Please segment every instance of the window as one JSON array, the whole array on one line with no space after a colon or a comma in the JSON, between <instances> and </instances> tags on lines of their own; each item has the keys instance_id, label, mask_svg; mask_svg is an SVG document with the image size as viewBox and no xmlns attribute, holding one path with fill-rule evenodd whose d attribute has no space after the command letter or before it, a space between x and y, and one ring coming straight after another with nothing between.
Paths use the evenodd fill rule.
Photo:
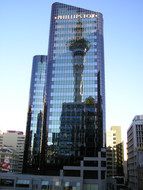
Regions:
<instances>
[{"instance_id":1,"label":"window","mask_svg":"<svg viewBox=\"0 0 143 190\"><path fill-rule=\"evenodd\" d=\"M101 179L105 179L105 171L101 171Z\"/></svg>"},{"instance_id":2,"label":"window","mask_svg":"<svg viewBox=\"0 0 143 190\"><path fill-rule=\"evenodd\" d=\"M106 161L101 161L101 167L106 167Z\"/></svg>"},{"instance_id":3,"label":"window","mask_svg":"<svg viewBox=\"0 0 143 190\"><path fill-rule=\"evenodd\" d=\"M106 157L106 152L101 152L101 157Z\"/></svg>"},{"instance_id":4,"label":"window","mask_svg":"<svg viewBox=\"0 0 143 190\"><path fill-rule=\"evenodd\" d=\"M73 176L80 177L80 170L64 170L64 176Z\"/></svg>"},{"instance_id":5,"label":"window","mask_svg":"<svg viewBox=\"0 0 143 190\"><path fill-rule=\"evenodd\" d=\"M98 179L98 171L84 170L84 171L83 175L84 179Z\"/></svg>"},{"instance_id":6,"label":"window","mask_svg":"<svg viewBox=\"0 0 143 190\"><path fill-rule=\"evenodd\" d=\"M5 186L10 187L14 187L14 180L12 179L0 179L0 187L3 186L1 187Z\"/></svg>"},{"instance_id":7,"label":"window","mask_svg":"<svg viewBox=\"0 0 143 190\"><path fill-rule=\"evenodd\" d=\"M84 190L99 190L98 184L85 184L84 186Z\"/></svg>"},{"instance_id":8,"label":"window","mask_svg":"<svg viewBox=\"0 0 143 190\"><path fill-rule=\"evenodd\" d=\"M84 166L91 166L98 167L98 161L84 161Z\"/></svg>"},{"instance_id":9,"label":"window","mask_svg":"<svg viewBox=\"0 0 143 190\"><path fill-rule=\"evenodd\" d=\"M24 188L29 187L30 183L30 180L17 180L16 185L16 187L26 187Z\"/></svg>"}]
</instances>

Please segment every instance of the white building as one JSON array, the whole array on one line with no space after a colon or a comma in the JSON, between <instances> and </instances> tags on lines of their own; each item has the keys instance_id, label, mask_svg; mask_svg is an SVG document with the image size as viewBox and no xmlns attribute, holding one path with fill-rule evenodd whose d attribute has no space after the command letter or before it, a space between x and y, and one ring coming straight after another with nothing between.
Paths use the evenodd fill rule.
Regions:
<instances>
[{"instance_id":1,"label":"white building","mask_svg":"<svg viewBox=\"0 0 143 190\"><path fill-rule=\"evenodd\" d=\"M17 171L20 172L22 171L23 155L24 148L25 134L24 136L23 132L19 131L14 131L10 130L12 131L7 131L6 133L0 134L0 147L7 147L11 148L15 150L17 155L18 155L18 166Z\"/></svg>"},{"instance_id":2,"label":"white building","mask_svg":"<svg viewBox=\"0 0 143 190\"><path fill-rule=\"evenodd\" d=\"M143 115L138 115L136 116L135 116L130 127L129 128L127 132L127 148L128 160L127 164L128 176L129 187L131 190L138 189L138 180L137 178L138 174L137 172L139 167L142 165L143 161L143 141Z\"/></svg>"}]
</instances>

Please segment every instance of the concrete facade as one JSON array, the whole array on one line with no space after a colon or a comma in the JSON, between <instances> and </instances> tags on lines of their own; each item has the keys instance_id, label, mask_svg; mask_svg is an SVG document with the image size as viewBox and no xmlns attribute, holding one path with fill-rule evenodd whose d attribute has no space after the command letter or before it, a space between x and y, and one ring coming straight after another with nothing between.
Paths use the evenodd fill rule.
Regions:
<instances>
[{"instance_id":1,"label":"concrete facade","mask_svg":"<svg viewBox=\"0 0 143 190\"><path fill-rule=\"evenodd\" d=\"M128 185L130 190L138 189L138 170L141 174L141 169L143 161L143 115L138 115L136 116L135 116L130 127L129 128L127 132L127 152L128 158L127 163L128 181Z\"/></svg>"},{"instance_id":2,"label":"concrete facade","mask_svg":"<svg viewBox=\"0 0 143 190\"><path fill-rule=\"evenodd\" d=\"M17 166L17 172L21 172L22 171L23 157L24 146L25 136L23 133L24 132L18 131L12 131L12 130L1 134L0 137L0 147L3 148L1 147L6 147L12 149L12 151L14 151L18 158L17 159L18 168Z\"/></svg>"},{"instance_id":3,"label":"concrete facade","mask_svg":"<svg viewBox=\"0 0 143 190\"><path fill-rule=\"evenodd\" d=\"M106 136L107 142L107 177L110 176L114 176L121 175L119 176L123 175L123 164L124 158L123 147L123 143L121 137L121 127L119 126L112 126L110 131L107 131L107 138Z\"/></svg>"},{"instance_id":4,"label":"concrete facade","mask_svg":"<svg viewBox=\"0 0 143 190\"><path fill-rule=\"evenodd\" d=\"M29 190L81 190L105 190L106 188L106 154L105 149L100 152L98 152L98 157L91 157L93 158L85 157L84 159L81 163L79 167L77 166L64 166L63 170L61 170L60 175L61 176L49 176L35 175L31 175L8 173L0 173L0 189L5 189L22 190L20 189Z\"/></svg>"}]
</instances>

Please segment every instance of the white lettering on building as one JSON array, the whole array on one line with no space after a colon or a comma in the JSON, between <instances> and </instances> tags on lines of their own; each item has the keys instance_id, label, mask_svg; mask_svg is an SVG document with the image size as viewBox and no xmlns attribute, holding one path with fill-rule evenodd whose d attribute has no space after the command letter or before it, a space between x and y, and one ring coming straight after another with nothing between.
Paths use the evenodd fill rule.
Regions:
<instances>
[{"instance_id":1,"label":"white lettering on building","mask_svg":"<svg viewBox=\"0 0 143 190\"><path fill-rule=\"evenodd\" d=\"M72 19L85 18L93 18L97 17L97 14L78 14L74 15L61 15L55 16L55 19L59 20Z\"/></svg>"}]
</instances>

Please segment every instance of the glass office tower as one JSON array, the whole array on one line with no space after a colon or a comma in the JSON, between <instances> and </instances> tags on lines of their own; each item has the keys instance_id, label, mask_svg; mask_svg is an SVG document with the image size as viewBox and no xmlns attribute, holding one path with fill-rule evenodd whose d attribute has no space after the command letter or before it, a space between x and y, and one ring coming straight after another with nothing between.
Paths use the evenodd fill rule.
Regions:
<instances>
[{"instance_id":1,"label":"glass office tower","mask_svg":"<svg viewBox=\"0 0 143 190\"><path fill-rule=\"evenodd\" d=\"M101 164L101 162L105 163L106 158L105 151L102 152L102 148L105 147L105 97L104 74L104 59L103 36L103 19L101 13L59 3L53 3L52 8L49 41L47 65L43 70L42 81L46 80L45 85L39 86L40 78L36 79L35 78L40 76L39 71L34 70L32 73L31 87L29 108L27 126L24 160L24 168L26 168L24 172L38 174L43 174L51 176L60 176L60 180L64 176L71 176L87 179L94 179L99 180L100 186L105 178L106 164ZM38 103L35 104L34 86L38 86L35 90ZM39 92L38 89L40 90L40 97L37 97ZM46 62L46 56L43 60Z\"/></svg>"},{"instance_id":2,"label":"glass office tower","mask_svg":"<svg viewBox=\"0 0 143 190\"><path fill-rule=\"evenodd\" d=\"M30 93L29 102L28 114L27 118L26 135L25 143L24 156L23 168L23 172L27 172L32 171L38 168L39 168L40 155L41 149L41 145L42 135L43 127L42 129L43 123L43 105L44 107L43 100L44 94L45 80L47 60L47 56L43 55L37 55L33 57L33 61L31 77Z\"/></svg>"},{"instance_id":3,"label":"glass office tower","mask_svg":"<svg viewBox=\"0 0 143 190\"><path fill-rule=\"evenodd\" d=\"M93 128L93 134L96 130L98 134L91 138L91 144L95 144L94 149L98 147L97 151L98 151L105 146L105 97L104 74L104 61L103 38L103 19L101 13L87 10L59 3L54 3L52 7L50 31L48 54L48 60L46 84L46 111L45 124L46 126L45 133L47 133L47 138L43 144L45 152L42 153L43 157L50 168L52 163L52 170L55 166L56 170L62 169L63 165L68 165L69 161L62 162L65 155L68 161L68 155L75 157L77 154L74 154L73 145L77 144L72 139L71 131L74 131L75 125L77 130L84 122L84 128L87 129L87 123L82 119L86 120L85 114L85 110L89 107L89 110L94 110L91 117L95 117L92 124ZM86 101L90 96L94 101L93 106L86 106ZM86 155L80 150L78 154L80 160ZM69 143L67 138L65 142L63 142L64 137L69 136ZM71 120L78 121L74 125ZM78 144L81 144L80 140L77 137ZM69 153L64 149L66 145ZM69 112L66 113L67 107ZM92 156L96 156L95 152ZM44 164L42 168L46 168ZM50 169L46 170L50 173ZM85 139L85 132L83 136ZM83 116L80 114L83 113Z\"/></svg>"}]
</instances>

